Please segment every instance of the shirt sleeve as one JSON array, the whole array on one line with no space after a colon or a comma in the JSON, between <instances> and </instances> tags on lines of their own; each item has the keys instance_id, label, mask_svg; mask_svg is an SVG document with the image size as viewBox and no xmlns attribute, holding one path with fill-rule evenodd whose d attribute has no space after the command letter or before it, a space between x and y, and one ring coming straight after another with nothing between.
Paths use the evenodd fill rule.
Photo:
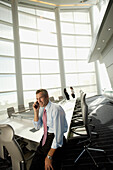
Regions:
<instances>
[{"instance_id":1,"label":"shirt sleeve","mask_svg":"<svg viewBox=\"0 0 113 170\"><path fill-rule=\"evenodd\" d=\"M42 115L43 111L42 113L42 107L39 111L39 120L37 121L32 120L34 121L32 121L35 129L38 130L41 128L43 123L42 119Z\"/></svg>"},{"instance_id":2,"label":"shirt sleeve","mask_svg":"<svg viewBox=\"0 0 113 170\"><path fill-rule=\"evenodd\" d=\"M33 125L36 130L39 130L42 126L42 121L39 119L38 121L34 121L33 119Z\"/></svg>"},{"instance_id":3,"label":"shirt sleeve","mask_svg":"<svg viewBox=\"0 0 113 170\"><path fill-rule=\"evenodd\" d=\"M65 118L65 114L64 110L60 107L59 106L58 110L55 111L53 115L53 125L54 135L55 135L53 140L51 148L55 149L59 147L62 147L63 143L63 138L64 134L67 130L68 126L67 127L67 122Z\"/></svg>"}]
</instances>

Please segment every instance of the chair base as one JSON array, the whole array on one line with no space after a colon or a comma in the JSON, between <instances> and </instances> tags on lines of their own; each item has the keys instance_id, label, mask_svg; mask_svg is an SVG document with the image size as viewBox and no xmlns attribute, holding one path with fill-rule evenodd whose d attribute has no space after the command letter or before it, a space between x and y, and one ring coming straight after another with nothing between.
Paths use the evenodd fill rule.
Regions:
<instances>
[{"instance_id":1,"label":"chair base","mask_svg":"<svg viewBox=\"0 0 113 170\"><path fill-rule=\"evenodd\" d=\"M94 159L90 152L89 153L90 150L93 151L103 152L105 154L106 153L103 149L99 149L87 147L90 145L86 145L88 146L84 146L84 148L77 158L75 159L74 163L78 163L77 162L83 154L85 152L87 152L90 157L97 168L99 167L99 166Z\"/></svg>"}]
</instances>

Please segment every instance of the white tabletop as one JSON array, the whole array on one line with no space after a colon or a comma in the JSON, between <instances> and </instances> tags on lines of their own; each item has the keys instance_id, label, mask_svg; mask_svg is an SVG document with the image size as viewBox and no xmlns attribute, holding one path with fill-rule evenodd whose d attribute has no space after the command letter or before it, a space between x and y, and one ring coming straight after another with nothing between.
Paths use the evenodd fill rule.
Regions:
<instances>
[{"instance_id":1,"label":"white tabletop","mask_svg":"<svg viewBox=\"0 0 113 170\"><path fill-rule=\"evenodd\" d=\"M35 132L33 132L29 131L34 128L33 125L32 121L33 119L34 113L33 115L33 110L29 111L31 112L27 112L19 114L17 117L8 118L1 121L0 120L0 124L8 124L12 126L15 132L15 135L17 135L26 139L36 142L40 142L41 139L43 134L43 128L42 128L39 130ZM64 111L65 110L67 122L68 122L68 130L65 134L66 139L69 131L69 128L72 116L75 103L75 100L69 100L71 101L66 101L58 103L63 107Z\"/></svg>"},{"instance_id":2,"label":"white tabletop","mask_svg":"<svg viewBox=\"0 0 113 170\"><path fill-rule=\"evenodd\" d=\"M32 120L22 119L18 117L16 119L16 117L14 118L7 118L6 120L2 120L2 123L0 120L0 124L8 124L12 126L15 132L15 135L19 136L32 141L39 142L40 142L41 138L43 134L43 128L42 128L39 130L35 132L31 132L30 129L33 129L33 125Z\"/></svg>"}]
</instances>

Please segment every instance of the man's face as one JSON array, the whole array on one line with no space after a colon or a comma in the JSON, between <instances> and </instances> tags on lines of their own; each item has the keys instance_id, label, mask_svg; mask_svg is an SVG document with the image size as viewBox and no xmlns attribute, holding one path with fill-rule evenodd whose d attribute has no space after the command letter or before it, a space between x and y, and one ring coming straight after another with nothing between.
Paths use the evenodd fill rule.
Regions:
<instances>
[{"instance_id":1,"label":"man's face","mask_svg":"<svg viewBox=\"0 0 113 170\"><path fill-rule=\"evenodd\" d=\"M41 91L40 93L36 94L36 98L38 102L41 107L45 107L48 103L49 101L49 97L45 97Z\"/></svg>"}]
</instances>

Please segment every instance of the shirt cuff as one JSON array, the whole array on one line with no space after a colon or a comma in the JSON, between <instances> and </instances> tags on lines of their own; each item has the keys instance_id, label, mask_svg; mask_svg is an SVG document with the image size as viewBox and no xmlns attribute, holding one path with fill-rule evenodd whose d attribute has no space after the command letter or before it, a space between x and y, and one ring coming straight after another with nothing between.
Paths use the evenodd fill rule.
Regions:
<instances>
[{"instance_id":1,"label":"shirt cuff","mask_svg":"<svg viewBox=\"0 0 113 170\"><path fill-rule=\"evenodd\" d=\"M60 147L62 147L62 145L60 144L54 143L54 140L51 146L51 148L56 149Z\"/></svg>"},{"instance_id":2,"label":"shirt cuff","mask_svg":"<svg viewBox=\"0 0 113 170\"><path fill-rule=\"evenodd\" d=\"M38 121L33 121L35 120L32 121L35 129L38 130L40 129L40 120Z\"/></svg>"}]
</instances>

